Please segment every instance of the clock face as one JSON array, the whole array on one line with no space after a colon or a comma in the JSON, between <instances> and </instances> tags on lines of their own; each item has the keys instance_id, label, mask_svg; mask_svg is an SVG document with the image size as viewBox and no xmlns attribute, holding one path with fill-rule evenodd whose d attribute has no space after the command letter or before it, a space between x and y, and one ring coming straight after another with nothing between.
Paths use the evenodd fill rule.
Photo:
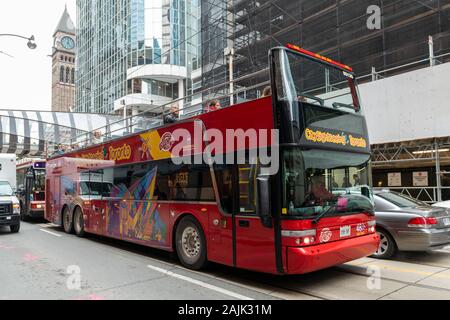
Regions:
<instances>
[{"instance_id":1,"label":"clock face","mask_svg":"<svg viewBox=\"0 0 450 320\"><path fill-rule=\"evenodd\" d=\"M75 42L72 38L68 37L63 37L61 41L62 46L66 49L71 50L75 47Z\"/></svg>"}]
</instances>

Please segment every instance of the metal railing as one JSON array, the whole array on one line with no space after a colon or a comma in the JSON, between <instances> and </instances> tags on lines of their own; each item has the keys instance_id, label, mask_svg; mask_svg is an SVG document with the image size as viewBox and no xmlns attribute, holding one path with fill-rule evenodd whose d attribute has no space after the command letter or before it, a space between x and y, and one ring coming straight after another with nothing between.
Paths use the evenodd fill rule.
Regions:
<instances>
[{"instance_id":1,"label":"metal railing","mask_svg":"<svg viewBox=\"0 0 450 320\"><path fill-rule=\"evenodd\" d=\"M168 103L158 106L153 107L135 115L127 116L120 120L115 121L105 126L94 129L92 132L81 134L74 139L72 138L67 141L60 142L71 150L101 143L117 138L158 127L164 125L164 119L170 112L170 106L177 103L183 103L183 108L179 108L182 114L180 118L183 119L189 116L194 116L202 113L203 107L203 103L195 104L188 103L184 106L184 101L194 99L200 95L202 99L205 95L208 99L217 99L226 102L228 97L232 101L242 102L240 101L239 95L243 93L246 98L248 92L254 92L270 84L269 80L258 84L250 87L240 88L229 94L230 84L237 84L242 81L254 78L259 75L263 74L267 74L267 79L269 79L269 69L267 68L258 71L199 91L185 97L176 99ZM403 69L421 65L428 61L431 67L435 65L439 60L446 57L450 57L450 52L435 57L432 40L430 36L430 57L406 64L384 70L377 71L373 67L371 73L357 78L360 81L367 78L376 81L383 77L382 74L386 74ZM258 98L260 93L252 94L248 94L254 98ZM229 106L225 102L223 107ZM341 85L339 83L333 85Z\"/></svg>"},{"instance_id":2,"label":"metal railing","mask_svg":"<svg viewBox=\"0 0 450 320\"><path fill-rule=\"evenodd\" d=\"M174 104L178 104L186 100L205 95L210 99L220 100L224 108L229 107L231 103L228 103L231 94L221 92L227 92L231 83L238 83L264 73L269 77L268 73L269 69L264 69L255 73L244 76L231 81L202 90L188 96L174 100L168 103L150 108L138 114L125 117L123 119L112 122L105 126L99 127L90 132L78 135L75 139L70 138L61 142L68 150L64 151L72 151L89 146L103 143L113 139L122 137L136 133L159 127L164 125L164 119L170 112L170 107ZM247 97L255 98L259 98L264 88L270 84L269 80L251 86L235 89L232 95L234 101L238 103L249 100ZM202 99L202 103L189 103L183 106L180 110L180 120L203 113L204 104ZM216 89L216 93L210 93Z\"/></svg>"}]
</instances>

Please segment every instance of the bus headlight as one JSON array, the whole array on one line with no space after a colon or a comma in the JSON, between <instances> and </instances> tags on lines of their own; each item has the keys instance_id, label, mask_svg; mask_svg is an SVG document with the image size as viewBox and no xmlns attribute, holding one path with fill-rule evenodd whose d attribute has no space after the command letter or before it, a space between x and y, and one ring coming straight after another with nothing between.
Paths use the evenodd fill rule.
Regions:
<instances>
[{"instance_id":1,"label":"bus headlight","mask_svg":"<svg viewBox=\"0 0 450 320\"><path fill-rule=\"evenodd\" d=\"M20 204L13 204L13 214L20 215L21 211L20 208Z\"/></svg>"}]
</instances>

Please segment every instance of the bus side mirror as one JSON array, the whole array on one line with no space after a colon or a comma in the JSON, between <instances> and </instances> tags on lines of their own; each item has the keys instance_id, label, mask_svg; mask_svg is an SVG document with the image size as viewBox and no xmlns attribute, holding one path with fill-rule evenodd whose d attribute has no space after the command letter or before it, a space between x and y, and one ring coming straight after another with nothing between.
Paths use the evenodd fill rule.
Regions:
<instances>
[{"instance_id":1,"label":"bus side mirror","mask_svg":"<svg viewBox=\"0 0 450 320\"><path fill-rule=\"evenodd\" d=\"M271 187L270 176L259 176L257 179L257 188L258 194L257 209L257 213L260 218L263 225L268 228L272 228L273 226L272 214L271 193Z\"/></svg>"}]
</instances>

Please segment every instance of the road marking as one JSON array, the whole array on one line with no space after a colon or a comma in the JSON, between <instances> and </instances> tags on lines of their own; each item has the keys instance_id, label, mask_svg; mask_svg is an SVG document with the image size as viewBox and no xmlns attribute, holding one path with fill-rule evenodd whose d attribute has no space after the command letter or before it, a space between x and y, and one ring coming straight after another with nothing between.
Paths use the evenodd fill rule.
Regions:
<instances>
[{"instance_id":1,"label":"road marking","mask_svg":"<svg viewBox=\"0 0 450 320\"><path fill-rule=\"evenodd\" d=\"M58 237L62 237L62 235L56 233L43 229L38 229L41 231L52 235Z\"/></svg>"},{"instance_id":2,"label":"road marking","mask_svg":"<svg viewBox=\"0 0 450 320\"><path fill-rule=\"evenodd\" d=\"M185 276L175 273L165 269L159 268L148 264L148 268L174 278L175 278L206 288L229 296L240 300L254 300L254 299L222 288L201 281Z\"/></svg>"},{"instance_id":3,"label":"road marking","mask_svg":"<svg viewBox=\"0 0 450 320\"><path fill-rule=\"evenodd\" d=\"M59 227L60 227L59 225L51 223L42 223L40 224L37 225L44 228Z\"/></svg>"}]
</instances>

